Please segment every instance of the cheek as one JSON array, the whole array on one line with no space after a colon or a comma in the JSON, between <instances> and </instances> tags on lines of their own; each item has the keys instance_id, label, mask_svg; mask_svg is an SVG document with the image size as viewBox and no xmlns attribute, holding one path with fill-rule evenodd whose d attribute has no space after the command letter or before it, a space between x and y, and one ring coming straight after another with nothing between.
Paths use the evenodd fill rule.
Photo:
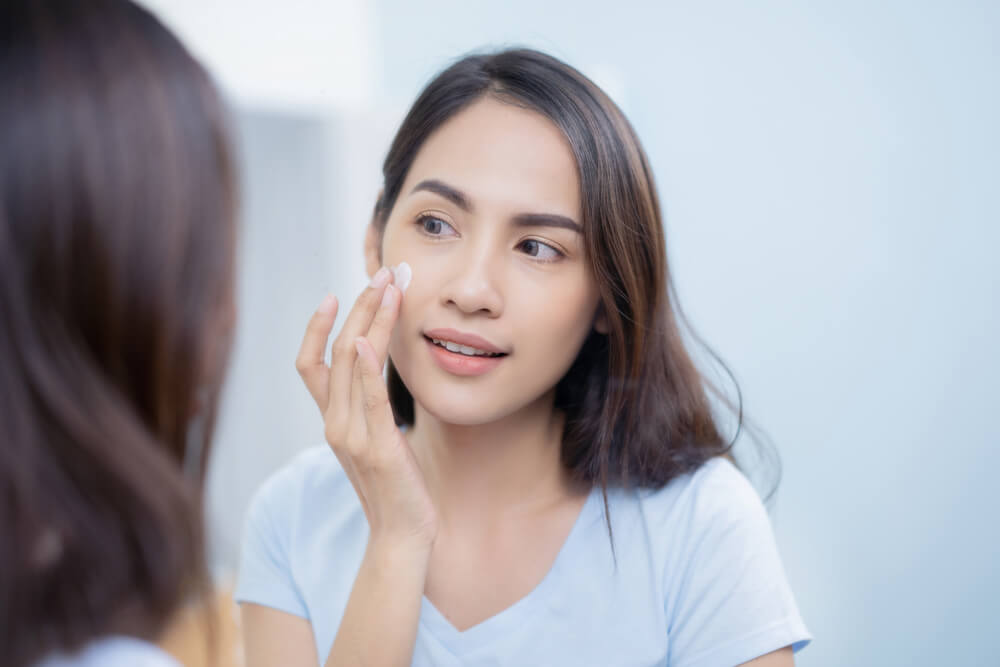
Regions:
<instances>
[{"instance_id":1,"label":"cheek","mask_svg":"<svg viewBox=\"0 0 1000 667\"><path fill-rule=\"evenodd\" d=\"M568 289L554 289L543 295L533 295L522 300L518 307L521 332L519 341L534 338L543 344L532 347L549 358L575 357L579 347L590 332L596 307L596 297L582 291L570 284ZM526 296L532 292L525 291ZM545 333L539 337L539 332Z\"/></svg>"},{"instance_id":2,"label":"cheek","mask_svg":"<svg viewBox=\"0 0 1000 667\"><path fill-rule=\"evenodd\" d=\"M404 306L406 298L412 298L414 291L426 286L435 284L442 269L440 260L433 252L429 252L425 244L414 243L412 239L408 239L404 230L399 228L399 222L393 227L391 222L385 233L382 246L383 252L382 260L384 265L394 267L405 261L409 266L411 273L410 281L404 296Z\"/></svg>"},{"instance_id":3,"label":"cheek","mask_svg":"<svg viewBox=\"0 0 1000 667\"><path fill-rule=\"evenodd\" d=\"M434 268L421 261L419 256L412 254L401 256L395 262L405 261L411 266L412 274L410 283L400 302L400 308L390 340L389 353L398 366L407 363L407 354L412 354L413 345L420 342L422 328L426 326L425 316L435 299L435 289Z\"/></svg>"},{"instance_id":4,"label":"cheek","mask_svg":"<svg viewBox=\"0 0 1000 667\"><path fill-rule=\"evenodd\" d=\"M413 284L411 280L411 288L404 294L400 305L400 309L390 338L389 353L397 362L403 361L403 355L406 349L405 342L412 342L417 334L416 314L419 310L416 302L419 296L417 290L412 289Z\"/></svg>"}]
</instances>

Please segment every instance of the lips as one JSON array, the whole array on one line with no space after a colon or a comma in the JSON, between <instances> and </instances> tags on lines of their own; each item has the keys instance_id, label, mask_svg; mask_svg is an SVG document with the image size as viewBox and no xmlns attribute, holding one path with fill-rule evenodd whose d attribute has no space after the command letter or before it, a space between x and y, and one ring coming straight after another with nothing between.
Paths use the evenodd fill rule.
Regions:
<instances>
[{"instance_id":1,"label":"lips","mask_svg":"<svg viewBox=\"0 0 1000 667\"><path fill-rule=\"evenodd\" d=\"M427 338L455 344L480 351L492 354L506 355L510 353L509 349L504 349L493 343L477 335L448 328L439 328L425 331L423 335Z\"/></svg>"},{"instance_id":2,"label":"lips","mask_svg":"<svg viewBox=\"0 0 1000 667\"><path fill-rule=\"evenodd\" d=\"M507 359L507 355L490 356L478 355L469 356L458 352L453 352L432 342L431 339L425 337L425 344L432 359L440 369L454 376L480 376L488 373L499 366Z\"/></svg>"},{"instance_id":3,"label":"lips","mask_svg":"<svg viewBox=\"0 0 1000 667\"><path fill-rule=\"evenodd\" d=\"M488 373L500 365L510 352L479 336L451 329L434 329L423 332L428 351L438 367L454 376L478 376ZM452 346L466 349L472 348L472 352L486 352L490 355L476 354L464 354L460 351L450 351L434 340Z\"/></svg>"}]
</instances>

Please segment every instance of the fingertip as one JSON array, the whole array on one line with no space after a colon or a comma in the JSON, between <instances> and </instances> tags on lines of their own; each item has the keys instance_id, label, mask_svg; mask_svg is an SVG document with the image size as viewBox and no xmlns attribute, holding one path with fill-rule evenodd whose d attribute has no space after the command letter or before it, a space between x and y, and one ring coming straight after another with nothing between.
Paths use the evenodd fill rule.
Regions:
<instances>
[{"instance_id":1,"label":"fingertip","mask_svg":"<svg viewBox=\"0 0 1000 667\"><path fill-rule=\"evenodd\" d=\"M318 308L318 312L325 314L329 314L333 312L337 305L337 299L333 294L327 293Z\"/></svg>"},{"instance_id":2,"label":"fingertip","mask_svg":"<svg viewBox=\"0 0 1000 667\"><path fill-rule=\"evenodd\" d=\"M375 273L369 285L369 287L376 289L382 288L390 282L393 278L393 274L388 267L383 266Z\"/></svg>"},{"instance_id":3,"label":"fingertip","mask_svg":"<svg viewBox=\"0 0 1000 667\"><path fill-rule=\"evenodd\" d=\"M386 286L382 299L381 303L382 307L388 307L392 305L395 301L394 291L396 294L400 290L391 284Z\"/></svg>"}]
</instances>

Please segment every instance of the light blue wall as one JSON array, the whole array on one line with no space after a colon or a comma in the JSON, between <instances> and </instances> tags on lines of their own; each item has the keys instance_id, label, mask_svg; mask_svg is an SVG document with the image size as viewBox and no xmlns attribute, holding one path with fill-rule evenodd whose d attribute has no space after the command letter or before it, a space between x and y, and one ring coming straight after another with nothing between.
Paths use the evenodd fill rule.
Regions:
<instances>
[{"instance_id":1,"label":"light blue wall","mask_svg":"<svg viewBox=\"0 0 1000 667\"><path fill-rule=\"evenodd\" d=\"M804 666L1000 665L991 637L1000 616L1000 530L996 516L997 501L1000 352L1000 263L993 257L1000 242L999 3L853 2L548 2L517 0L499 3L377 1L382 100L406 106L433 71L468 49L484 45L527 44L550 51L598 78L624 106L651 157L667 216L668 248L684 306L696 327L733 366L745 392L747 408L777 442L786 468L773 519L791 581L816 642L798 657Z\"/></svg>"}]
</instances>

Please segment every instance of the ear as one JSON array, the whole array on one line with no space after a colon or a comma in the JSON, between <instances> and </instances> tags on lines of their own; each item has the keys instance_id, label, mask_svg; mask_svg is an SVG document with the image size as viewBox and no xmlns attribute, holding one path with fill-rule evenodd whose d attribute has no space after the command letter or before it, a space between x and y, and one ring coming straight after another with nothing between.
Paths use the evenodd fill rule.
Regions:
<instances>
[{"instance_id":1,"label":"ear","mask_svg":"<svg viewBox=\"0 0 1000 667\"><path fill-rule=\"evenodd\" d=\"M382 235L378 230L375 223L381 212L384 189L380 189L373 210L371 219L367 227L364 244L364 251L366 266L366 272L371 279L377 271L383 264L381 247Z\"/></svg>"},{"instance_id":2,"label":"ear","mask_svg":"<svg viewBox=\"0 0 1000 667\"><path fill-rule=\"evenodd\" d=\"M375 226L374 222L370 222L367 227L364 244L364 250L366 269L369 278L372 278L377 271L382 266L381 255L381 240L380 235Z\"/></svg>"},{"instance_id":3,"label":"ear","mask_svg":"<svg viewBox=\"0 0 1000 667\"><path fill-rule=\"evenodd\" d=\"M603 303L599 303L598 306L594 321L594 329L599 333L605 335L609 332L609 327L606 312Z\"/></svg>"}]
</instances>

